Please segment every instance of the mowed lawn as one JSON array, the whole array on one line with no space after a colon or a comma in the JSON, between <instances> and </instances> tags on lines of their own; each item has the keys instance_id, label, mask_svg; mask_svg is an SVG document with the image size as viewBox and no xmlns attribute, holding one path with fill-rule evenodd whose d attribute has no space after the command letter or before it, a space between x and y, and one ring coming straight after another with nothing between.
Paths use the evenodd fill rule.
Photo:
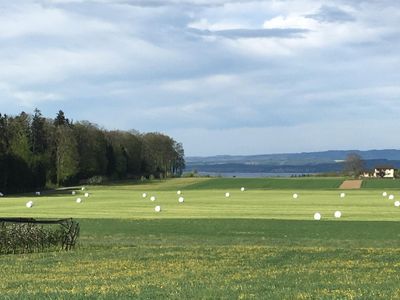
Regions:
<instances>
[{"instance_id":1,"label":"mowed lawn","mask_svg":"<svg viewBox=\"0 0 400 300\"><path fill-rule=\"evenodd\" d=\"M322 188L314 183L306 189L300 188L297 179L284 179L286 187L269 186L261 179L232 180L187 178L141 184L122 183L109 186L87 187L90 197L85 199L81 190L73 197L70 190L49 193L39 197L28 195L0 198L0 216L56 217L78 217L81 225L80 245L73 251L0 256L0 285L1 299L110 299L121 298L164 299L400 299L400 221L400 208L394 206L392 201L382 196L383 189L370 189L345 192L346 198L339 198L340 190L333 188L332 179L320 179ZM383 187L385 191L400 199L400 190ZM178 204L177 189L182 191L186 203ZM313 214L317 211L322 214L322 221L313 221ZM339 209L343 215L341 219L333 219L333 212ZM34 200L34 207L29 209L24 206L28 200ZM160 213L153 212L156 204L163 208ZM84 199L80 205L74 201L77 197ZM298 199L292 199L292 193L298 193ZM156 195L156 201L150 201L150 195ZM239 190L241 186L248 188L244 193ZM142 192L147 192L148 197L142 198ZM225 198L225 192L230 192L230 198Z\"/></svg>"},{"instance_id":2,"label":"mowed lawn","mask_svg":"<svg viewBox=\"0 0 400 300\"><path fill-rule=\"evenodd\" d=\"M240 219L247 218L312 220L315 212L321 213L323 220L334 220L333 214L337 210L342 211L342 220L363 220L398 221L400 208L394 208L394 201L382 196L382 190L360 190L344 191L347 197L339 198L341 190L331 188L341 179L315 179L316 183L311 184L312 178L302 179L189 179L162 180L146 184L119 184L108 186L87 187L85 191L76 190L77 195L71 196L71 190L63 190L56 193L44 193L39 197L32 194L15 197L8 197L0 199L0 214L4 217L99 218L127 219L182 218L235 218ZM177 190L181 190L185 200L184 204L179 204ZM400 199L400 190L390 189L384 190L391 193ZM24 206L28 200L34 201L34 206L29 209ZM300 182L305 182L310 189L299 188ZM161 206L162 212L157 214L154 209L156 205ZM82 204L75 203L78 197L82 199ZM322 187L328 186L328 189L318 189L318 183ZM154 202L150 201L151 195L157 197ZM298 199L293 199L293 193L298 193ZM86 192L90 193L88 199L83 196ZM242 186L246 188L245 192L239 191ZM225 192L229 192L230 197L225 197ZM147 194L146 198L141 197L143 193ZM275 182L277 188L270 183ZM266 185L271 187L265 190Z\"/></svg>"}]
</instances>

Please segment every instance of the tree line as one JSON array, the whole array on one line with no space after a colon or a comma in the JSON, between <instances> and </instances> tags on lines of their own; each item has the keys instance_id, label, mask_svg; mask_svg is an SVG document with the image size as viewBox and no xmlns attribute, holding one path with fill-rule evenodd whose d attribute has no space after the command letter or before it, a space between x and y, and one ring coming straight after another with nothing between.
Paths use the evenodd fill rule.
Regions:
<instances>
[{"instance_id":1,"label":"tree line","mask_svg":"<svg viewBox=\"0 0 400 300\"><path fill-rule=\"evenodd\" d=\"M75 184L86 180L118 179L151 177L162 178L180 175L185 166L183 145L170 137L160 133L140 133L135 131L107 130L87 121L72 122L66 117L64 112L60 110L54 119L43 117L39 109L35 109L33 115L22 112L16 116L10 116L0 113L0 191L5 193L29 191L42 188Z\"/></svg>"}]
</instances>

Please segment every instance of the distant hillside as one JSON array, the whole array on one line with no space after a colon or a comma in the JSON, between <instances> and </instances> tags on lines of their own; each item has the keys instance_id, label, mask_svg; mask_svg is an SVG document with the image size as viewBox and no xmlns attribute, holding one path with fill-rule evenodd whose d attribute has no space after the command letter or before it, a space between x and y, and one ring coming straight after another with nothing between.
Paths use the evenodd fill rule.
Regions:
<instances>
[{"instance_id":1,"label":"distant hillside","mask_svg":"<svg viewBox=\"0 0 400 300\"><path fill-rule=\"evenodd\" d=\"M186 163L187 165L186 170L190 171L195 169L200 172L230 172L253 173L263 172L268 173L310 173L339 172L343 170L343 162L350 153L356 153L364 159L366 169L371 169L377 165L385 164L389 164L400 169L400 150L391 150L370 150L366 151L352 150L339 150L319 152L292 153L284 154L273 154L242 156L232 156L226 155L222 156L202 157L186 157Z\"/></svg>"}]
</instances>

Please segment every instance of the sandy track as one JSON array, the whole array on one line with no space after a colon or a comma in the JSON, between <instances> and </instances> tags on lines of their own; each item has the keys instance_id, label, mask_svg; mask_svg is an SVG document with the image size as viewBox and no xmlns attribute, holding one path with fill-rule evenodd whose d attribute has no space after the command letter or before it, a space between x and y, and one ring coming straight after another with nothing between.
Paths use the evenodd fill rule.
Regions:
<instances>
[{"instance_id":1,"label":"sandy track","mask_svg":"<svg viewBox=\"0 0 400 300\"><path fill-rule=\"evenodd\" d=\"M362 180L345 180L340 186L339 188L342 189L360 189L362 184Z\"/></svg>"}]
</instances>

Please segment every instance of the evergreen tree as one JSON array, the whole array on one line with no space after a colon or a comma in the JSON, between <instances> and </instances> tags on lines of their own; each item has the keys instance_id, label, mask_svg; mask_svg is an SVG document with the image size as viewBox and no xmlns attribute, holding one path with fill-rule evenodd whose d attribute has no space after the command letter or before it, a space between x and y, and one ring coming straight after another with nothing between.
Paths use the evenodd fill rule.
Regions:
<instances>
[{"instance_id":1,"label":"evergreen tree","mask_svg":"<svg viewBox=\"0 0 400 300\"><path fill-rule=\"evenodd\" d=\"M18 157L19 157L29 165L31 164L32 160L32 156L30 140L30 118L26 113L22 112L19 116L12 118L10 122L10 136L11 136L9 144L10 153Z\"/></svg>"},{"instance_id":2,"label":"evergreen tree","mask_svg":"<svg viewBox=\"0 0 400 300\"><path fill-rule=\"evenodd\" d=\"M78 154L77 143L74 135L72 129L66 126L58 126L56 130L56 159L57 181L58 185L66 183L73 181L74 177L78 172Z\"/></svg>"},{"instance_id":3,"label":"evergreen tree","mask_svg":"<svg viewBox=\"0 0 400 300\"><path fill-rule=\"evenodd\" d=\"M54 124L57 128L59 126L63 126L70 125L70 123L68 119L65 116L64 112L61 110L60 109L54 121Z\"/></svg>"},{"instance_id":4,"label":"evergreen tree","mask_svg":"<svg viewBox=\"0 0 400 300\"><path fill-rule=\"evenodd\" d=\"M116 171L116 165L115 158L114 149L111 143L112 142L108 142L106 146L106 154L107 164L106 175L111 177Z\"/></svg>"},{"instance_id":5,"label":"evergreen tree","mask_svg":"<svg viewBox=\"0 0 400 300\"><path fill-rule=\"evenodd\" d=\"M112 163L113 165L108 168L109 173L112 169L111 177L123 178L127 175L128 165L128 160L126 151L121 132L117 131L112 131L107 133L109 146L113 149L108 148L108 159L111 153L112 155Z\"/></svg>"},{"instance_id":6,"label":"evergreen tree","mask_svg":"<svg viewBox=\"0 0 400 300\"><path fill-rule=\"evenodd\" d=\"M8 168L7 167L7 155L9 151L8 127L8 116L6 115L2 115L0 112L0 192L6 192L7 188L7 172Z\"/></svg>"},{"instance_id":7,"label":"evergreen tree","mask_svg":"<svg viewBox=\"0 0 400 300\"><path fill-rule=\"evenodd\" d=\"M9 151L9 119L7 115L2 115L0 112L0 156L7 154Z\"/></svg>"},{"instance_id":8,"label":"evergreen tree","mask_svg":"<svg viewBox=\"0 0 400 300\"><path fill-rule=\"evenodd\" d=\"M42 117L41 111L36 108L33 115L31 125L31 150L33 155L32 164L31 168L34 175L34 183L35 187L41 189L45 187L47 179L47 174L46 170L50 170L50 153L46 152L48 149L48 135L46 131L46 119Z\"/></svg>"},{"instance_id":9,"label":"evergreen tree","mask_svg":"<svg viewBox=\"0 0 400 300\"><path fill-rule=\"evenodd\" d=\"M73 128L77 142L79 155L79 173L80 177L84 178L88 178L92 176L99 175L103 175L106 173L107 165L106 148L107 142L104 133L95 125L88 122L79 122L74 124Z\"/></svg>"},{"instance_id":10,"label":"evergreen tree","mask_svg":"<svg viewBox=\"0 0 400 300\"><path fill-rule=\"evenodd\" d=\"M32 119L31 130L31 135L32 141L31 139L32 150L33 154L40 154L44 153L47 147L47 142L45 128L45 124L46 120L42 116L41 112L37 108L34 110L34 114Z\"/></svg>"}]
</instances>

